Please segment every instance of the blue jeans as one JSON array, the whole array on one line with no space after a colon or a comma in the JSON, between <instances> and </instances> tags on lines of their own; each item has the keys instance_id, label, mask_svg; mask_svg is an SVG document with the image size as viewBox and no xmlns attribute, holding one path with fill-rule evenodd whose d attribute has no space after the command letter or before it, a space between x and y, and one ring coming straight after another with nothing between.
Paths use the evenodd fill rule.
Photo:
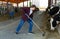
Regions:
<instances>
[{"instance_id":1,"label":"blue jeans","mask_svg":"<svg viewBox=\"0 0 60 39\"><path fill-rule=\"evenodd\" d=\"M16 32L19 32L20 31L22 27L25 22L23 19L21 19L19 24L16 30ZM32 32L33 23L32 20L28 19L27 21L29 24L29 32Z\"/></svg>"},{"instance_id":2,"label":"blue jeans","mask_svg":"<svg viewBox=\"0 0 60 39\"><path fill-rule=\"evenodd\" d=\"M14 11L12 11L8 14L11 16L14 16Z\"/></svg>"},{"instance_id":3,"label":"blue jeans","mask_svg":"<svg viewBox=\"0 0 60 39\"><path fill-rule=\"evenodd\" d=\"M14 11L10 11L10 14L9 12L10 19L13 18L14 18Z\"/></svg>"}]
</instances>

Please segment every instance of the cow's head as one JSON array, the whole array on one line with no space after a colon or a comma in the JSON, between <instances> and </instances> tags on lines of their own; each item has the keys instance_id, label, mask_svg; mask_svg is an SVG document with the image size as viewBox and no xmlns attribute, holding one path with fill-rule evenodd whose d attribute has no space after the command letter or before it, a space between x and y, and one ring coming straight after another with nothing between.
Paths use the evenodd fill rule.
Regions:
<instances>
[{"instance_id":1,"label":"cow's head","mask_svg":"<svg viewBox=\"0 0 60 39\"><path fill-rule=\"evenodd\" d=\"M48 12L49 16L54 16L59 10L59 6L50 6L52 7L47 7L46 12Z\"/></svg>"}]
</instances>

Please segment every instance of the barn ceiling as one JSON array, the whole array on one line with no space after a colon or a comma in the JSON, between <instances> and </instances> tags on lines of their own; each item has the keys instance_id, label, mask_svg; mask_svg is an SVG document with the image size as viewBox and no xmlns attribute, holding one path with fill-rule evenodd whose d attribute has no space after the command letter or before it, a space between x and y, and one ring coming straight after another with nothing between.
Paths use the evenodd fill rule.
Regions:
<instances>
[{"instance_id":1,"label":"barn ceiling","mask_svg":"<svg viewBox=\"0 0 60 39\"><path fill-rule=\"evenodd\" d=\"M14 3L19 3L25 1L29 1L27 0L0 0L1 1L3 1L8 2L6 1Z\"/></svg>"}]
</instances>

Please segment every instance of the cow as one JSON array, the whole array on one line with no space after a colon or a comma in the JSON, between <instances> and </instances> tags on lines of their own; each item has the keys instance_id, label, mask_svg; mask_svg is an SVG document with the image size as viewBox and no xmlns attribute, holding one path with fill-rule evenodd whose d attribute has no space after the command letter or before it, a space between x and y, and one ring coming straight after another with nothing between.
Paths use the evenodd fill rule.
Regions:
<instances>
[{"instance_id":1,"label":"cow","mask_svg":"<svg viewBox=\"0 0 60 39\"><path fill-rule=\"evenodd\" d=\"M50 23L51 28L50 26L51 31L52 30L55 30L56 29L58 24L59 24L60 18L60 13L59 6L53 6L49 7L45 10L49 12L48 13L50 17L49 21Z\"/></svg>"}]
</instances>

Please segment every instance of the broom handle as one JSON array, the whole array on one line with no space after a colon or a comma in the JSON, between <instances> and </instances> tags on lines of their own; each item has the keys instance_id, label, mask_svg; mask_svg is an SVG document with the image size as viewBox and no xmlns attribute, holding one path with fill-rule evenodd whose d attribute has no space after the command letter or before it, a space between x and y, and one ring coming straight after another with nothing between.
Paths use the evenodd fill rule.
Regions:
<instances>
[{"instance_id":1,"label":"broom handle","mask_svg":"<svg viewBox=\"0 0 60 39\"><path fill-rule=\"evenodd\" d=\"M43 32L36 23L26 14L25 15L31 20L32 20L32 21L41 32Z\"/></svg>"}]
</instances>

